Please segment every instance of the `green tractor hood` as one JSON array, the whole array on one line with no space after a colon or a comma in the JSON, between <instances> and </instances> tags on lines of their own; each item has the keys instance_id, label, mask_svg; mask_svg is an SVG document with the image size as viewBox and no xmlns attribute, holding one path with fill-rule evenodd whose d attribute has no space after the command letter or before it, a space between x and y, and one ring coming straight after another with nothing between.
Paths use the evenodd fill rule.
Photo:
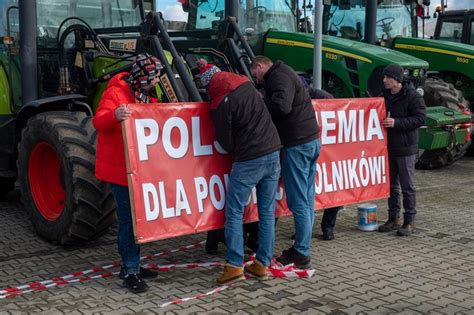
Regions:
<instances>
[{"instance_id":1,"label":"green tractor hood","mask_svg":"<svg viewBox=\"0 0 474 315\"><path fill-rule=\"evenodd\" d=\"M423 77L428 67L428 63L412 56L378 46L330 36L323 35L322 42L322 52L323 87L337 97L363 97L380 95L382 90L383 70L389 64L399 64L409 71L408 77L414 83L415 87L422 87L424 81ZM263 41L263 54L273 60L282 60L296 70L304 73L311 74L313 70L313 34L295 33L276 31L269 31L265 36Z\"/></svg>"},{"instance_id":2,"label":"green tractor hood","mask_svg":"<svg viewBox=\"0 0 474 315\"><path fill-rule=\"evenodd\" d=\"M461 73L472 80L474 79L474 46L465 44L439 40L435 40L414 38L396 37L392 44L392 48L402 52L424 60L428 62L432 71Z\"/></svg>"},{"instance_id":3,"label":"green tractor hood","mask_svg":"<svg viewBox=\"0 0 474 315\"><path fill-rule=\"evenodd\" d=\"M428 64L424 61L402 53L378 46L332 36L323 35L322 41L323 45L323 53L330 53L364 62L369 64L386 65L396 63L404 67L411 68L428 68ZM295 33L275 31L271 31L266 34L265 44L276 44L281 46L306 48L311 50L311 55L313 48L313 35L305 33Z\"/></svg>"}]
</instances>

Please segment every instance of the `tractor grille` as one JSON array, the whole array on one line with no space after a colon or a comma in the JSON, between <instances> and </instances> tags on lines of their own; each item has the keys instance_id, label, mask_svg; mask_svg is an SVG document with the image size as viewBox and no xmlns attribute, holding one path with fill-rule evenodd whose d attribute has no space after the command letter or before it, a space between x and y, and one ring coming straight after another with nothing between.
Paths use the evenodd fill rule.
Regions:
<instances>
[{"instance_id":1,"label":"tractor grille","mask_svg":"<svg viewBox=\"0 0 474 315\"><path fill-rule=\"evenodd\" d=\"M424 89L426 78L426 76L423 77L411 78L410 79L415 88L422 88Z\"/></svg>"}]
</instances>

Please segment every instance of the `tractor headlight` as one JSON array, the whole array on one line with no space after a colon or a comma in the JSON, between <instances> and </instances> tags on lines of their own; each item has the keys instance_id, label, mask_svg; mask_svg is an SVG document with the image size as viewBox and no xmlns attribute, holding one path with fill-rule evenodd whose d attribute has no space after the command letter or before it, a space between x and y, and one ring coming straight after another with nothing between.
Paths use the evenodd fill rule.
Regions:
<instances>
[{"instance_id":1,"label":"tractor headlight","mask_svg":"<svg viewBox=\"0 0 474 315\"><path fill-rule=\"evenodd\" d=\"M416 91L423 97L425 93L423 88L417 88Z\"/></svg>"},{"instance_id":2,"label":"tractor headlight","mask_svg":"<svg viewBox=\"0 0 474 315\"><path fill-rule=\"evenodd\" d=\"M404 69L404 75L405 77L409 77L410 75L410 69Z\"/></svg>"},{"instance_id":3,"label":"tractor headlight","mask_svg":"<svg viewBox=\"0 0 474 315\"><path fill-rule=\"evenodd\" d=\"M424 77L426 73L426 70L424 69L420 69L419 74L420 77Z\"/></svg>"}]
</instances>

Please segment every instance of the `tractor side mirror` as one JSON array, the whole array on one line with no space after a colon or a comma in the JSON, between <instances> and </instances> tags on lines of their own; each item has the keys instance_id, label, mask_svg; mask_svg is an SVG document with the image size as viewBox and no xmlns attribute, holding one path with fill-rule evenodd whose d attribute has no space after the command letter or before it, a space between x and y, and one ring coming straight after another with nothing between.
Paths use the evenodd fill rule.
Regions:
<instances>
[{"instance_id":1,"label":"tractor side mirror","mask_svg":"<svg viewBox=\"0 0 474 315\"><path fill-rule=\"evenodd\" d=\"M182 7L182 10L187 13L189 13L191 11L191 7L190 2L189 0L177 0L181 3Z\"/></svg>"}]
</instances>

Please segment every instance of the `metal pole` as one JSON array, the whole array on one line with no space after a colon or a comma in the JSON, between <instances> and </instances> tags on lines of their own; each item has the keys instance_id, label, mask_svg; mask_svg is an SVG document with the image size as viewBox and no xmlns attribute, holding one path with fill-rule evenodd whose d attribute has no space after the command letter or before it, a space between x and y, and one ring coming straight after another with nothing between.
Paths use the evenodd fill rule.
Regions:
<instances>
[{"instance_id":1,"label":"metal pole","mask_svg":"<svg viewBox=\"0 0 474 315\"><path fill-rule=\"evenodd\" d=\"M377 0L367 0L366 3L366 24L365 28L364 41L367 43L371 44L375 44L376 42L376 32L377 10Z\"/></svg>"},{"instance_id":2,"label":"metal pole","mask_svg":"<svg viewBox=\"0 0 474 315\"><path fill-rule=\"evenodd\" d=\"M443 0L441 0L441 12L444 13L445 11L445 1Z\"/></svg>"},{"instance_id":3,"label":"metal pole","mask_svg":"<svg viewBox=\"0 0 474 315\"><path fill-rule=\"evenodd\" d=\"M162 14L158 13L154 19L159 31L159 35L163 38L164 42L166 45L173 58L173 63L185 86L193 102L201 102L202 99L196 86L191 78L187 69L183 61L177 51L171 40L170 36L166 30L162 20Z\"/></svg>"},{"instance_id":4,"label":"metal pole","mask_svg":"<svg viewBox=\"0 0 474 315\"><path fill-rule=\"evenodd\" d=\"M321 89L322 65L322 24L323 8L323 4L322 0L315 0L314 15L314 48L313 71L313 88L317 89Z\"/></svg>"},{"instance_id":5,"label":"metal pole","mask_svg":"<svg viewBox=\"0 0 474 315\"><path fill-rule=\"evenodd\" d=\"M37 67L37 57L36 26L37 22L36 11L36 0L19 0L19 7L20 39L20 53L21 75L21 82L22 104L26 104L38 98L38 87L37 82L38 78Z\"/></svg>"},{"instance_id":6,"label":"metal pole","mask_svg":"<svg viewBox=\"0 0 474 315\"><path fill-rule=\"evenodd\" d=\"M239 5L238 0L228 0L226 1L225 2L225 16L233 16L237 18L238 18L238 13Z\"/></svg>"}]
</instances>

